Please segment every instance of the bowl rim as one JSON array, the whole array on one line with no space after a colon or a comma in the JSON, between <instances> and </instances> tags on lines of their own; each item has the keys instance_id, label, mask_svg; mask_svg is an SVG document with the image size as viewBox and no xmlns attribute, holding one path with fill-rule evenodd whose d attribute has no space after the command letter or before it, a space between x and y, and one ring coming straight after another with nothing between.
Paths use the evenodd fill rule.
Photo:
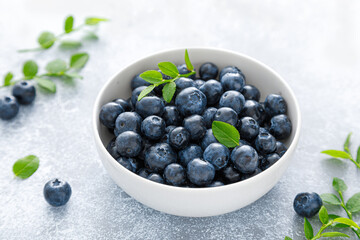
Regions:
<instances>
[{"instance_id":1,"label":"bowl rim","mask_svg":"<svg viewBox=\"0 0 360 240\"><path fill-rule=\"evenodd\" d=\"M190 192L217 191L236 187L250 183L265 175L269 175L272 170L270 169L274 169L288 159L291 152L294 152L300 136L301 124L301 114L298 101L293 91L287 82L275 70L256 59L245 54L234 51L221 48L211 47L190 47L188 48L172 48L159 51L133 61L111 76L98 93L93 107L92 126L95 140L95 144L100 145L100 149L104 152L106 152L107 157L111 159L110 164L121 171L125 171L137 177L139 181L143 181L155 187L162 188L165 190L176 190ZM100 135L97 126L98 115L97 113L100 108L100 100L111 83L125 70L133 67L140 61L146 60L163 54L180 51L180 50L184 51L187 49L190 55L192 50L207 50L221 52L227 54L231 54L239 56L247 60L264 68L276 76L285 87L294 100L295 112L298 117L296 127L294 136L285 154L275 163L265 170L256 175L241 181L217 187L204 187L194 188L175 186L155 182L147 179L127 169L116 161L109 153L100 138Z\"/></svg>"}]
</instances>

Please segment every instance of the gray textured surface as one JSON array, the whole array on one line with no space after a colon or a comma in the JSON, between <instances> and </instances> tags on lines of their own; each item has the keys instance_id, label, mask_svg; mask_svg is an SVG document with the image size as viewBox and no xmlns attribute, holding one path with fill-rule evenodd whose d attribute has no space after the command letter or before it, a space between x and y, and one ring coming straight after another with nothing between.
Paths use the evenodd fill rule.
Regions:
<instances>
[{"instance_id":1,"label":"gray textured surface","mask_svg":"<svg viewBox=\"0 0 360 240\"><path fill-rule=\"evenodd\" d=\"M246 239L282 239L286 234L298 240L303 236L302 219L296 216L292 208L293 197L300 191L330 192L331 178L337 176L345 179L350 189L344 196L360 191L360 172L350 163L327 160L318 153L326 148L340 148L348 131L354 131L354 143L360 144L359 108L360 30L359 1L353 1L247 1L110 1L53 1L37 0L10 1L0 0L0 71L2 75L10 69L19 75L22 62L27 59L35 59L44 66L47 60L59 57L64 59L70 54L55 48L43 53L17 54L16 49L34 46L37 34L44 29L60 32L64 16L72 12L78 20L91 14L109 17L112 21L101 26L99 34L102 38L96 43L88 43L82 48L92 55L89 63L82 73L86 79L70 84L57 82L58 93L54 95L39 94L34 105L22 107L18 117L10 122L0 121L0 239ZM274 68L289 82L300 102L303 118L302 136L290 167L279 183L265 196L250 206L223 216L197 219L177 217L157 212L138 203L125 194L107 175L97 156L90 127L93 102L99 90L109 77L131 62L148 54L168 48L191 46L207 46L224 48L244 53L256 58ZM57 176L70 182L73 189L73 195L67 206L60 208L52 208L43 200L42 189L46 181ZM40 169L30 178L23 181L14 179L11 169L15 160L29 154L36 154L41 158ZM8 89L2 89L0 94L6 93ZM360 222L360 216L356 214L356 220Z\"/></svg>"}]
</instances>

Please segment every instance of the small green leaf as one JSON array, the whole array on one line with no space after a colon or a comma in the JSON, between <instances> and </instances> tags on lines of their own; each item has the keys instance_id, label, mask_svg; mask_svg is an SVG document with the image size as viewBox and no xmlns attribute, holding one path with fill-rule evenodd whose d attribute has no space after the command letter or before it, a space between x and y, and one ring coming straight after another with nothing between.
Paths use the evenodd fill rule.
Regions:
<instances>
[{"instance_id":1,"label":"small green leaf","mask_svg":"<svg viewBox=\"0 0 360 240\"><path fill-rule=\"evenodd\" d=\"M218 121L213 121L212 126L212 130L215 137L219 142L227 147L232 148L233 148L239 145L240 135L238 131L235 127L230 124L224 122Z\"/></svg>"},{"instance_id":2,"label":"small green leaf","mask_svg":"<svg viewBox=\"0 0 360 240\"><path fill-rule=\"evenodd\" d=\"M72 73L66 73L63 75L72 79L82 79L84 78L80 75L74 72Z\"/></svg>"},{"instance_id":3,"label":"small green leaf","mask_svg":"<svg viewBox=\"0 0 360 240\"><path fill-rule=\"evenodd\" d=\"M334 223L330 226L337 228L347 228L350 226L340 223ZM336 219L336 218L340 218L341 216L333 214L329 214L328 217L329 215L329 219L330 221Z\"/></svg>"},{"instance_id":4,"label":"small green leaf","mask_svg":"<svg viewBox=\"0 0 360 240\"><path fill-rule=\"evenodd\" d=\"M314 235L313 234L313 229L310 223L307 219L308 218L304 218L304 231L306 239L312 239Z\"/></svg>"},{"instance_id":5,"label":"small green leaf","mask_svg":"<svg viewBox=\"0 0 360 240\"><path fill-rule=\"evenodd\" d=\"M146 71L141 74L139 76L147 82L148 82L152 84L157 84L161 82L162 80L162 74L159 72L155 70L149 70L147 71Z\"/></svg>"},{"instance_id":6,"label":"small green leaf","mask_svg":"<svg viewBox=\"0 0 360 240\"><path fill-rule=\"evenodd\" d=\"M162 62L157 64L162 73L169 76L173 78L177 77L179 74L179 72L177 68L173 63L169 62Z\"/></svg>"},{"instance_id":7,"label":"small green leaf","mask_svg":"<svg viewBox=\"0 0 360 240\"><path fill-rule=\"evenodd\" d=\"M327 224L329 220L329 218L327 210L324 206L322 206L319 212L319 218L320 220L323 224Z\"/></svg>"},{"instance_id":8,"label":"small green leaf","mask_svg":"<svg viewBox=\"0 0 360 240\"><path fill-rule=\"evenodd\" d=\"M35 78L34 80L37 82L38 86L39 86L44 89L52 93L55 93L56 91L56 86L54 82L48 79L42 78Z\"/></svg>"},{"instance_id":9,"label":"small green leaf","mask_svg":"<svg viewBox=\"0 0 360 240\"><path fill-rule=\"evenodd\" d=\"M57 59L50 62L46 65L46 71L47 69L48 73L52 73L57 74L65 72L67 70L67 66L66 62L60 59Z\"/></svg>"},{"instance_id":10,"label":"small green leaf","mask_svg":"<svg viewBox=\"0 0 360 240\"><path fill-rule=\"evenodd\" d=\"M185 49L185 61L187 68L189 71L193 71L194 69L194 68L191 62L189 56L188 51L189 50Z\"/></svg>"},{"instance_id":11,"label":"small green leaf","mask_svg":"<svg viewBox=\"0 0 360 240\"><path fill-rule=\"evenodd\" d=\"M65 33L69 33L74 30L73 29L74 20L73 16L68 16L65 21L64 27Z\"/></svg>"},{"instance_id":12,"label":"small green leaf","mask_svg":"<svg viewBox=\"0 0 360 240\"><path fill-rule=\"evenodd\" d=\"M360 163L360 146L359 146L357 151L357 155L356 162L359 163Z\"/></svg>"},{"instance_id":13,"label":"small green leaf","mask_svg":"<svg viewBox=\"0 0 360 240\"><path fill-rule=\"evenodd\" d=\"M356 227L354 228L360 229L360 227L353 221L347 218L344 218L340 217L342 218L337 218L333 220L335 222L345 224L349 226Z\"/></svg>"},{"instance_id":14,"label":"small green leaf","mask_svg":"<svg viewBox=\"0 0 360 240\"><path fill-rule=\"evenodd\" d=\"M93 32L87 32L83 37L84 40L97 40L100 38Z\"/></svg>"},{"instance_id":15,"label":"small green leaf","mask_svg":"<svg viewBox=\"0 0 360 240\"><path fill-rule=\"evenodd\" d=\"M70 61L70 67L75 69L79 69L84 67L86 64L89 58L89 55L86 53L77 53L73 55L72 54Z\"/></svg>"},{"instance_id":16,"label":"small green leaf","mask_svg":"<svg viewBox=\"0 0 360 240\"><path fill-rule=\"evenodd\" d=\"M343 180L336 177L333 180L333 184L332 182L333 187L335 190L335 191L339 192L343 192L347 190L347 186Z\"/></svg>"},{"instance_id":17,"label":"small green leaf","mask_svg":"<svg viewBox=\"0 0 360 240\"><path fill-rule=\"evenodd\" d=\"M96 25L101 22L104 22L109 21L108 19L95 17L88 17L87 19L86 17L85 24L88 25Z\"/></svg>"},{"instance_id":18,"label":"small green leaf","mask_svg":"<svg viewBox=\"0 0 360 240\"><path fill-rule=\"evenodd\" d=\"M341 205L341 201L339 199L335 194L329 193L325 193L320 195L323 202L328 203L326 204L337 205Z\"/></svg>"},{"instance_id":19,"label":"small green leaf","mask_svg":"<svg viewBox=\"0 0 360 240\"><path fill-rule=\"evenodd\" d=\"M347 208L351 213L355 213L360 211L360 192L355 194L347 201L346 206Z\"/></svg>"},{"instance_id":20,"label":"small green leaf","mask_svg":"<svg viewBox=\"0 0 360 240\"><path fill-rule=\"evenodd\" d=\"M34 77L34 75L35 77L38 71L38 66L35 61L31 60L29 60L25 62L23 66L23 73L26 78L30 78L30 79Z\"/></svg>"},{"instance_id":21,"label":"small green leaf","mask_svg":"<svg viewBox=\"0 0 360 240\"><path fill-rule=\"evenodd\" d=\"M287 236L286 235L284 240L291 240L293 239Z\"/></svg>"},{"instance_id":22,"label":"small green leaf","mask_svg":"<svg viewBox=\"0 0 360 240\"><path fill-rule=\"evenodd\" d=\"M332 157L346 159L351 159L351 156L347 153L343 151L337 150L324 150L326 151L322 151L321 153L326 154Z\"/></svg>"},{"instance_id":23,"label":"small green leaf","mask_svg":"<svg viewBox=\"0 0 360 240\"><path fill-rule=\"evenodd\" d=\"M344 151L349 154L350 154L349 145L350 147L350 141L352 133L350 132L347 137L344 144Z\"/></svg>"},{"instance_id":24,"label":"small green leaf","mask_svg":"<svg viewBox=\"0 0 360 240\"><path fill-rule=\"evenodd\" d=\"M16 176L22 179L25 179L29 177L38 169L39 165L39 158L33 155L29 155L16 161L13 166L13 172L15 175Z\"/></svg>"},{"instance_id":25,"label":"small green leaf","mask_svg":"<svg viewBox=\"0 0 360 240\"><path fill-rule=\"evenodd\" d=\"M4 85L2 86L7 86L11 85L11 81L13 78L13 74L10 72L9 72L5 75L4 80Z\"/></svg>"},{"instance_id":26,"label":"small green leaf","mask_svg":"<svg viewBox=\"0 0 360 240\"><path fill-rule=\"evenodd\" d=\"M63 50L68 50L80 48L82 45L82 43L78 41L74 41L66 40L67 41L62 41L60 44L60 48L65 49Z\"/></svg>"},{"instance_id":27,"label":"small green leaf","mask_svg":"<svg viewBox=\"0 0 360 240\"><path fill-rule=\"evenodd\" d=\"M346 234L338 232L325 232L327 233L323 233L319 236L324 237L344 237L351 238Z\"/></svg>"},{"instance_id":28,"label":"small green leaf","mask_svg":"<svg viewBox=\"0 0 360 240\"><path fill-rule=\"evenodd\" d=\"M164 86L162 91L164 100L169 103L170 103L176 90L176 84L173 82L169 82L171 83L168 83Z\"/></svg>"},{"instance_id":29,"label":"small green leaf","mask_svg":"<svg viewBox=\"0 0 360 240\"><path fill-rule=\"evenodd\" d=\"M44 49L48 49L49 48L53 45L56 40L56 38L54 34L46 31L47 32L42 32L38 38L38 42L40 46Z\"/></svg>"},{"instance_id":30,"label":"small green leaf","mask_svg":"<svg viewBox=\"0 0 360 240\"><path fill-rule=\"evenodd\" d=\"M149 86L143 90L141 92L138 97L138 101L139 101L151 92L155 87L155 85L151 85Z\"/></svg>"}]
</instances>

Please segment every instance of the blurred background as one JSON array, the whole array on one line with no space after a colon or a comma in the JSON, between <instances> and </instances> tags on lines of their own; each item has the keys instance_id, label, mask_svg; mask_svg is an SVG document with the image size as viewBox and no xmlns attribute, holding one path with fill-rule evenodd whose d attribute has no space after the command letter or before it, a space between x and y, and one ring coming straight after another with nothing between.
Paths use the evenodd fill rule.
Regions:
<instances>
[{"instance_id":1,"label":"blurred background","mask_svg":"<svg viewBox=\"0 0 360 240\"><path fill-rule=\"evenodd\" d=\"M209 0L187 1L106 0L98 1L0 0L0 77L10 70L20 76L23 61L35 59L43 70L48 61L58 58L67 59L75 51L87 51L91 58L81 73L85 79L68 83L57 81L57 94L38 94L34 104L21 108L19 115L12 121L0 121L0 239L241 239L283 239L286 234L295 239L303 239L303 220L295 214L292 208L293 199L298 192L331 192L331 181L334 176L342 178L348 183L349 189L345 197L360 191L359 173L351 163L327 159L318 152L331 148L340 149L348 132L353 131L353 151L360 142L359 74L360 64L360 1L323 0L315 1L245 1L231 0L223 1ZM161 213L146 207L131 198L112 181L101 164L96 151L91 130L91 119L92 107L96 96L103 84L114 74L133 61L161 50L182 47L218 47L246 54L267 64L280 74L292 87L299 101L303 119L303 128L299 144L291 165L278 184L265 196L253 204L230 214L208 218L182 218ZM35 47L37 37L44 29L61 34L65 16L74 15L76 26L89 16L97 16L112 19L100 25L97 32L99 40L85 42L80 49L64 51L55 46L46 52L18 53L18 49ZM72 197L66 206L61 208L50 207L43 199L42 190L44 184L53 177L63 178L71 184L73 191ZM26 180L14 179L11 167L16 160L28 154L37 154L40 159L40 167L34 175ZM10 89L2 88L0 95L7 94ZM336 208L328 208L332 213L342 213ZM319 221L313 220L316 230L320 227ZM355 220L359 222L360 216L355 215Z\"/></svg>"}]
</instances>

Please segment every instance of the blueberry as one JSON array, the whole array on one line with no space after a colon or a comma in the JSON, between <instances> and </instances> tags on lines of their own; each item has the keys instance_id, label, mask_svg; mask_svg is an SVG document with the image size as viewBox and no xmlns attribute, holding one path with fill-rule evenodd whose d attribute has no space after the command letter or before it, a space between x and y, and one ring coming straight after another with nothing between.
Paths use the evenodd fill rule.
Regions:
<instances>
[{"instance_id":1,"label":"blueberry","mask_svg":"<svg viewBox=\"0 0 360 240\"><path fill-rule=\"evenodd\" d=\"M255 139L259 133L259 126L258 124L253 118L249 117L244 117L240 119L238 128L241 138L251 141Z\"/></svg>"},{"instance_id":2,"label":"blueberry","mask_svg":"<svg viewBox=\"0 0 360 240\"><path fill-rule=\"evenodd\" d=\"M242 91L242 93L246 100L250 100L259 101L260 97L260 92L255 86L251 85L245 85Z\"/></svg>"},{"instance_id":3,"label":"blueberry","mask_svg":"<svg viewBox=\"0 0 360 240\"><path fill-rule=\"evenodd\" d=\"M105 126L110 129L114 129L116 120L119 115L120 114L124 112L124 109L118 104L113 102L109 102L102 106L99 114L100 122Z\"/></svg>"},{"instance_id":4,"label":"blueberry","mask_svg":"<svg viewBox=\"0 0 360 240\"><path fill-rule=\"evenodd\" d=\"M120 98L118 99L116 99L112 101L120 105L121 105L125 112L126 111L130 111L132 110L131 106L128 101L125 100Z\"/></svg>"},{"instance_id":5,"label":"blueberry","mask_svg":"<svg viewBox=\"0 0 360 240\"><path fill-rule=\"evenodd\" d=\"M282 96L275 94L271 94L267 96L264 102L266 113L271 117L276 116L274 115L285 114L287 111L287 105L285 100Z\"/></svg>"},{"instance_id":6,"label":"blueberry","mask_svg":"<svg viewBox=\"0 0 360 240\"><path fill-rule=\"evenodd\" d=\"M177 68L180 74L186 74L192 72L188 70L186 64L182 64L182 65L177 66ZM196 75L197 74L193 74L193 75L188 76L188 78L195 79Z\"/></svg>"},{"instance_id":7,"label":"blueberry","mask_svg":"<svg viewBox=\"0 0 360 240\"><path fill-rule=\"evenodd\" d=\"M200 186L204 186L210 184L213 180L215 176L215 169L213 165L199 158L194 159L188 163L187 168L187 175L189 180L194 184Z\"/></svg>"},{"instance_id":8,"label":"blueberry","mask_svg":"<svg viewBox=\"0 0 360 240\"><path fill-rule=\"evenodd\" d=\"M152 140L157 140L161 138L164 135L165 131L165 126L166 128L165 121L161 118L157 116L153 115L152 116L146 117L143 121L141 125L141 132L148 138Z\"/></svg>"},{"instance_id":9,"label":"blueberry","mask_svg":"<svg viewBox=\"0 0 360 240\"><path fill-rule=\"evenodd\" d=\"M182 90L189 87L195 87L195 85L194 80L190 79L191 78L180 77L179 79L175 80L176 88L176 92L178 93Z\"/></svg>"},{"instance_id":10,"label":"blueberry","mask_svg":"<svg viewBox=\"0 0 360 240\"><path fill-rule=\"evenodd\" d=\"M151 85L150 83L145 81L145 80L140 77L140 74L137 75L132 79L131 84L131 89L133 90L139 87L143 86L147 86Z\"/></svg>"},{"instance_id":11,"label":"blueberry","mask_svg":"<svg viewBox=\"0 0 360 240\"><path fill-rule=\"evenodd\" d=\"M244 107L245 103L245 99L243 95L237 91L231 90L230 91L226 91L221 97L219 103L219 107L227 107L232 108L237 114L241 114L240 113Z\"/></svg>"},{"instance_id":12,"label":"blueberry","mask_svg":"<svg viewBox=\"0 0 360 240\"><path fill-rule=\"evenodd\" d=\"M165 181L171 185L178 186L180 186L184 184L186 180L186 176L185 169L181 165L176 163L172 163L165 167L164 174L163 174Z\"/></svg>"},{"instance_id":13,"label":"blueberry","mask_svg":"<svg viewBox=\"0 0 360 240\"><path fill-rule=\"evenodd\" d=\"M18 114L19 110L19 105L15 97L11 96L4 96L4 97L0 99L0 118L4 120L8 120L13 118Z\"/></svg>"},{"instance_id":14,"label":"blueberry","mask_svg":"<svg viewBox=\"0 0 360 240\"><path fill-rule=\"evenodd\" d=\"M243 76L245 80L245 77L239 68L238 68L234 66L226 66L228 67L224 67L221 71L219 75L219 79L220 79L227 73L238 73L242 75L243 75Z\"/></svg>"},{"instance_id":15,"label":"blueberry","mask_svg":"<svg viewBox=\"0 0 360 240\"><path fill-rule=\"evenodd\" d=\"M241 74L237 73L227 73L220 79L221 83L224 90L225 91L231 90L235 90L241 92L245 84L245 80L243 76Z\"/></svg>"},{"instance_id":16,"label":"blueberry","mask_svg":"<svg viewBox=\"0 0 360 240\"><path fill-rule=\"evenodd\" d=\"M282 114L281 114L273 117L272 117L270 122L271 124L270 129L270 133L274 135L274 137L275 137L280 140L285 139L290 136L292 129L292 125L290 120L286 115Z\"/></svg>"},{"instance_id":17,"label":"blueberry","mask_svg":"<svg viewBox=\"0 0 360 240\"><path fill-rule=\"evenodd\" d=\"M71 196L72 191L70 186L67 182L57 178L56 178L52 180L51 180L45 184L43 191L44 196L46 201L51 205L56 207L65 205L69 200Z\"/></svg>"},{"instance_id":18,"label":"blueberry","mask_svg":"<svg viewBox=\"0 0 360 240\"><path fill-rule=\"evenodd\" d=\"M190 133L183 127L176 127L176 128L169 132L169 144L176 149L184 149L189 144L190 140Z\"/></svg>"},{"instance_id":19,"label":"blueberry","mask_svg":"<svg viewBox=\"0 0 360 240\"><path fill-rule=\"evenodd\" d=\"M142 119L140 115L135 112L123 112L117 117L115 123L115 127L114 132L115 136L117 136L122 133L126 131L133 131L139 133L141 132L141 125Z\"/></svg>"},{"instance_id":20,"label":"blueberry","mask_svg":"<svg viewBox=\"0 0 360 240\"><path fill-rule=\"evenodd\" d=\"M223 168L228 164L230 152L228 148L225 146L219 143L211 143L205 150L203 154L203 158L204 160L209 162L214 166L216 170L219 170Z\"/></svg>"},{"instance_id":21,"label":"blueberry","mask_svg":"<svg viewBox=\"0 0 360 240\"><path fill-rule=\"evenodd\" d=\"M131 101L131 103L134 109L135 109L136 104L138 101L138 96L140 95L141 91L143 91L146 87L147 86L143 86L135 88L132 92ZM147 96L153 96L154 94L154 92L150 92Z\"/></svg>"},{"instance_id":22,"label":"blueberry","mask_svg":"<svg viewBox=\"0 0 360 240\"><path fill-rule=\"evenodd\" d=\"M149 96L151 97L145 97L136 103L136 112L140 114L143 118L145 118L151 115L163 116L161 115L163 114L165 109L165 105L163 101L158 97L154 96Z\"/></svg>"},{"instance_id":23,"label":"blueberry","mask_svg":"<svg viewBox=\"0 0 360 240\"><path fill-rule=\"evenodd\" d=\"M200 79L197 80L194 81L194 86L198 89L206 82Z\"/></svg>"},{"instance_id":24,"label":"blueberry","mask_svg":"<svg viewBox=\"0 0 360 240\"><path fill-rule=\"evenodd\" d=\"M237 169L242 173L250 173L254 171L258 167L259 163L258 159L258 155L256 151L253 147L247 145L243 145L242 147L238 146L232 150L231 157L231 159L236 169Z\"/></svg>"},{"instance_id":25,"label":"blueberry","mask_svg":"<svg viewBox=\"0 0 360 240\"><path fill-rule=\"evenodd\" d=\"M137 160L133 158L119 157L116 161L127 169L135 173L138 169L139 168L139 164Z\"/></svg>"},{"instance_id":26,"label":"blueberry","mask_svg":"<svg viewBox=\"0 0 360 240\"><path fill-rule=\"evenodd\" d=\"M209 187L217 187L222 186L225 184L223 182L219 181L214 181L210 184L206 186Z\"/></svg>"},{"instance_id":27,"label":"blueberry","mask_svg":"<svg viewBox=\"0 0 360 240\"><path fill-rule=\"evenodd\" d=\"M305 217L310 218L316 215L319 211L323 203L320 197L317 193L309 193L305 192L307 193L301 193L297 194L294 200L293 206L296 213L302 217Z\"/></svg>"},{"instance_id":28,"label":"blueberry","mask_svg":"<svg viewBox=\"0 0 360 240\"><path fill-rule=\"evenodd\" d=\"M119 158L120 156L120 155L117 151L116 145L115 142L116 138L115 138L111 140L108 144L106 148L110 155L115 159Z\"/></svg>"},{"instance_id":29,"label":"blueberry","mask_svg":"<svg viewBox=\"0 0 360 240\"><path fill-rule=\"evenodd\" d=\"M260 134L256 137L255 144L256 148L259 152L267 154L269 153L273 153L276 149L276 139L269 133L263 132L265 133L258 133Z\"/></svg>"},{"instance_id":30,"label":"blueberry","mask_svg":"<svg viewBox=\"0 0 360 240\"><path fill-rule=\"evenodd\" d=\"M171 163L175 163L177 159L177 155L170 146L169 144L165 143L158 143L154 145L150 147L149 147L145 153L145 164L150 170L157 171L161 171L165 169L165 167Z\"/></svg>"},{"instance_id":31,"label":"blueberry","mask_svg":"<svg viewBox=\"0 0 360 240\"><path fill-rule=\"evenodd\" d=\"M181 124L182 122L182 118L178 110L175 106L166 106L164 110L164 112L162 116L164 120L165 121L167 126L171 125L175 125L176 126Z\"/></svg>"},{"instance_id":32,"label":"blueberry","mask_svg":"<svg viewBox=\"0 0 360 240\"><path fill-rule=\"evenodd\" d=\"M203 118L206 126L207 128L211 128L212 126L213 119L217 111L217 109L218 108L210 107L206 109L202 115Z\"/></svg>"},{"instance_id":33,"label":"blueberry","mask_svg":"<svg viewBox=\"0 0 360 240\"><path fill-rule=\"evenodd\" d=\"M246 100L245 103L244 107L242 111L241 116L248 116L253 118L254 119L261 125L266 118L265 110L264 109L262 105L257 102L253 100Z\"/></svg>"},{"instance_id":34,"label":"blueberry","mask_svg":"<svg viewBox=\"0 0 360 240\"><path fill-rule=\"evenodd\" d=\"M17 83L16 83L12 89L12 95L17 99L20 104L29 104L33 102L36 96L36 90L33 84L30 83L26 81L22 81Z\"/></svg>"},{"instance_id":35,"label":"blueberry","mask_svg":"<svg viewBox=\"0 0 360 240\"><path fill-rule=\"evenodd\" d=\"M234 183L240 181L242 176L237 169L235 169L233 165L228 165L227 167L223 168L220 172L222 176L226 181L228 183Z\"/></svg>"},{"instance_id":36,"label":"blueberry","mask_svg":"<svg viewBox=\"0 0 360 240\"><path fill-rule=\"evenodd\" d=\"M202 114L205 109L207 104L207 100L205 94L201 92L201 91L194 87L190 87L181 91L177 96L175 100L175 103L179 111L183 116L187 116L195 114Z\"/></svg>"},{"instance_id":37,"label":"blueberry","mask_svg":"<svg viewBox=\"0 0 360 240\"><path fill-rule=\"evenodd\" d=\"M144 178L147 178L151 173L151 171L145 168L142 168L138 170L137 174L140 176Z\"/></svg>"},{"instance_id":38,"label":"blueberry","mask_svg":"<svg viewBox=\"0 0 360 240\"><path fill-rule=\"evenodd\" d=\"M184 119L183 124L184 128L190 133L190 139L194 141L198 141L198 140L202 139L206 132L206 126L203 118L199 115L193 115Z\"/></svg>"},{"instance_id":39,"label":"blueberry","mask_svg":"<svg viewBox=\"0 0 360 240\"><path fill-rule=\"evenodd\" d=\"M225 122L234 126L236 126L238 122L238 116L236 112L232 109L228 107L223 107L218 109L216 114L215 115L213 120L216 121L220 121Z\"/></svg>"},{"instance_id":40,"label":"blueberry","mask_svg":"<svg viewBox=\"0 0 360 240\"><path fill-rule=\"evenodd\" d=\"M164 183L164 181L162 177L160 177L162 176L156 173L150 173L152 174L148 175L147 179L148 179L155 182L160 183Z\"/></svg>"},{"instance_id":41,"label":"blueberry","mask_svg":"<svg viewBox=\"0 0 360 240\"><path fill-rule=\"evenodd\" d=\"M141 152L142 148L142 139L140 135L134 132L130 131L126 131L117 136L116 141L116 147L121 156L128 157L136 157Z\"/></svg>"},{"instance_id":42,"label":"blueberry","mask_svg":"<svg viewBox=\"0 0 360 240\"><path fill-rule=\"evenodd\" d=\"M282 142L278 141L276 143L276 148L275 152L281 157L284 155L287 150L287 148Z\"/></svg>"},{"instance_id":43,"label":"blueberry","mask_svg":"<svg viewBox=\"0 0 360 240\"><path fill-rule=\"evenodd\" d=\"M262 160L260 166L261 169L264 170L268 169L271 166L280 159L280 156L276 153L272 153L267 155Z\"/></svg>"},{"instance_id":44,"label":"blueberry","mask_svg":"<svg viewBox=\"0 0 360 240\"><path fill-rule=\"evenodd\" d=\"M167 126L165 129L165 132L167 133L171 133L169 132L177 127L173 125L169 125L171 126Z\"/></svg>"},{"instance_id":45,"label":"blueberry","mask_svg":"<svg viewBox=\"0 0 360 240\"><path fill-rule=\"evenodd\" d=\"M186 167L188 163L192 160L196 158L202 158L203 154L203 152L202 148L198 145L194 144L191 144L184 149L178 152L178 157L181 164Z\"/></svg>"},{"instance_id":46,"label":"blueberry","mask_svg":"<svg viewBox=\"0 0 360 240\"><path fill-rule=\"evenodd\" d=\"M216 78L218 74L218 68L214 63L208 62L203 64L202 64L199 70L200 77L205 81L211 79L216 79Z\"/></svg>"},{"instance_id":47,"label":"blueberry","mask_svg":"<svg viewBox=\"0 0 360 240\"><path fill-rule=\"evenodd\" d=\"M255 171L254 171L251 173L246 174L242 175L241 180L245 180L254 176L262 172L263 171L259 168L256 168Z\"/></svg>"},{"instance_id":48,"label":"blueberry","mask_svg":"<svg viewBox=\"0 0 360 240\"><path fill-rule=\"evenodd\" d=\"M208 129L205 134L201 142L201 146L204 151L211 143L218 143L218 142L214 135L213 134L212 129Z\"/></svg>"},{"instance_id":49,"label":"blueberry","mask_svg":"<svg viewBox=\"0 0 360 240\"><path fill-rule=\"evenodd\" d=\"M199 89L200 90L206 95L207 101L207 105L211 106L212 105L216 104L219 100L222 94L223 94L223 90L222 86L220 82L215 80L209 80L203 84Z\"/></svg>"}]
</instances>

